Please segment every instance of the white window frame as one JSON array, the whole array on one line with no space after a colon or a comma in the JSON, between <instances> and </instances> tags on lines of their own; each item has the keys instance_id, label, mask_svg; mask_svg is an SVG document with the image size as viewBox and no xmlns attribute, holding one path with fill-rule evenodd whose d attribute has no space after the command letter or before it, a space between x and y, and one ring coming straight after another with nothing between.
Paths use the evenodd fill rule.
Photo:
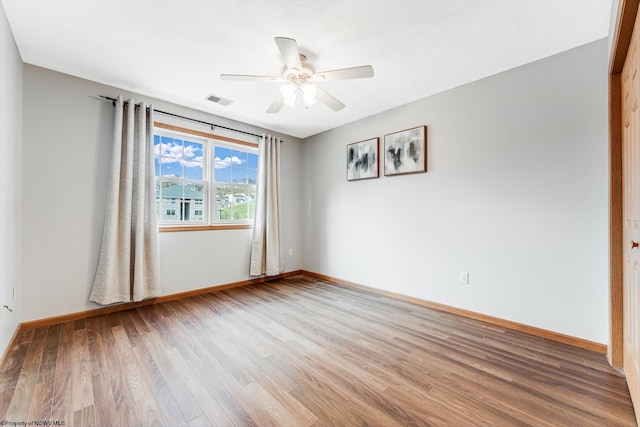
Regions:
<instances>
[{"instance_id":1,"label":"white window frame","mask_svg":"<svg viewBox=\"0 0 640 427\"><path fill-rule=\"evenodd\" d=\"M209 144L205 138L162 129L154 129L154 140L156 135L163 137L175 138L184 141L201 144L203 153L202 169L203 173L202 180L196 180L182 177L160 176L155 176L155 181L163 183L179 183L185 186L203 184L203 204L208 204L207 197L209 192L208 188L210 184L207 178L209 174L208 170ZM161 203L159 207L156 211L161 215L157 218L160 226L205 225L208 223L208 218L204 218L196 220L162 220L162 212L165 210L175 210L178 218L183 214L181 206L169 206ZM162 200L162 185L160 185L161 189L160 196L160 200Z\"/></svg>"},{"instance_id":2,"label":"white window frame","mask_svg":"<svg viewBox=\"0 0 640 427\"><path fill-rule=\"evenodd\" d=\"M254 219L225 220L221 221L217 219L216 191L218 184L238 185L256 189L256 185L228 182L215 182L215 147L217 146L235 150L244 151L249 153L258 154L258 144L235 139L157 122L154 122L154 135L166 136L193 142L203 143L203 177L204 189L203 208L205 212L203 220L175 221L164 221L158 218L159 231L181 231L215 229L252 228ZM177 178L157 176L153 179L168 182L172 181L185 183L196 182L202 182L183 178Z\"/></svg>"},{"instance_id":3,"label":"white window frame","mask_svg":"<svg viewBox=\"0 0 640 427\"><path fill-rule=\"evenodd\" d=\"M211 167L210 186L209 194L211 198L210 204L212 208L217 208L216 204L217 188L219 184L232 186L239 186L241 187L254 188L254 193L257 188L256 184L239 183L233 182L215 181L215 167ZM258 154L258 149L244 145L240 145L212 138L210 158L212 163L215 158L215 148L218 147L247 152L247 153ZM217 210L212 209L209 214L210 216L215 217L210 220L214 225L229 224L253 224L254 218L246 219L229 220L221 221L217 221ZM255 214L255 205L254 207L254 216Z\"/></svg>"}]
</instances>

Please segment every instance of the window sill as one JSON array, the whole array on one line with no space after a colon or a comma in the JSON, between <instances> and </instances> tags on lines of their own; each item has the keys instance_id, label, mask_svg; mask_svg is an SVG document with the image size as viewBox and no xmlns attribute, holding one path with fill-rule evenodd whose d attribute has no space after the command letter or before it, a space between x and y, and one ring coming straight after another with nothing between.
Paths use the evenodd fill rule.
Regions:
<instances>
[{"instance_id":1,"label":"window sill","mask_svg":"<svg viewBox=\"0 0 640 427\"><path fill-rule=\"evenodd\" d=\"M203 225L181 226L163 226L159 227L159 232L178 232L195 231L218 230L252 229L253 228L253 224L230 224L226 225Z\"/></svg>"}]
</instances>

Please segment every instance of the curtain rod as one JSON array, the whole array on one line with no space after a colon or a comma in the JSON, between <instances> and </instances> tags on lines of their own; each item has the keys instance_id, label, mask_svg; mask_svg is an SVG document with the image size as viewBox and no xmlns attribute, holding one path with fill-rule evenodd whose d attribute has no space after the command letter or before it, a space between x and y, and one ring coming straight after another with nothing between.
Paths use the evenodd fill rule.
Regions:
<instances>
[{"instance_id":1,"label":"curtain rod","mask_svg":"<svg viewBox=\"0 0 640 427\"><path fill-rule=\"evenodd\" d=\"M164 111L158 110L154 108L154 112L186 120L199 123L208 125L212 127L212 131L215 128L219 128L239 133L250 135L258 138L262 138L262 136L249 132L235 129L223 126L208 122L203 121ZM98 95L98 97L108 100L114 103L118 100L117 99L102 95Z\"/></svg>"}]
</instances>

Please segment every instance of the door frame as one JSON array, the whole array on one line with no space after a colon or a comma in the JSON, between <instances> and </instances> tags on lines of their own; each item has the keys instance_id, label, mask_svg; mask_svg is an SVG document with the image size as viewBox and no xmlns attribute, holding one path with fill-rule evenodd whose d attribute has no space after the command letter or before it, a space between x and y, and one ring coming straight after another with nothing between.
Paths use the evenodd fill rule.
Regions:
<instances>
[{"instance_id":1,"label":"door frame","mask_svg":"<svg viewBox=\"0 0 640 427\"><path fill-rule=\"evenodd\" d=\"M623 163L622 136L622 104L621 75L631 38L640 0L620 0L618 6L609 63L609 146L610 236L610 338L608 350L608 357L612 367L623 368L624 341L623 314L624 301L623 292Z\"/></svg>"}]
</instances>

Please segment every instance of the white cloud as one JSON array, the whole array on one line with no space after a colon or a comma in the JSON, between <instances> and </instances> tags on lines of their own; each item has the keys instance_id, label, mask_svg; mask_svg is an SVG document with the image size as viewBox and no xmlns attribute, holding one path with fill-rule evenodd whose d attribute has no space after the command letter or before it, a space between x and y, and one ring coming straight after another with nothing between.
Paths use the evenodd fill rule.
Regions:
<instances>
[{"instance_id":1,"label":"white cloud","mask_svg":"<svg viewBox=\"0 0 640 427\"><path fill-rule=\"evenodd\" d=\"M223 159L222 159L218 157L215 158L215 167L216 169L220 169L228 167L232 165L241 165L245 162L244 161L235 156L231 156L233 157L227 157Z\"/></svg>"},{"instance_id":2,"label":"white cloud","mask_svg":"<svg viewBox=\"0 0 640 427\"><path fill-rule=\"evenodd\" d=\"M193 160L181 160L181 164L185 166L186 167L202 167L202 157L200 156L201 157L197 157Z\"/></svg>"},{"instance_id":3,"label":"white cloud","mask_svg":"<svg viewBox=\"0 0 640 427\"><path fill-rule=\"evenodd\" d=\"M164 164L179 163L187 167L202 167L203 156L202 155L202 148L192 145L183 146L175 142L154 145L155 155L160 155L160 163Z\"/></svg>"},{"instance_id":4,"label":"white cloud","mask_svg":"<svg viewBox=\"0 0 640 427\"><path fill-rule=\"evenodd\" d=\"M202 148L198 148L197 146L192 145L188 145L184 147L184 153L183 157L188 160L195 159L193 160L198 159L202 160Z\"/></svg>"}]
</instances>

